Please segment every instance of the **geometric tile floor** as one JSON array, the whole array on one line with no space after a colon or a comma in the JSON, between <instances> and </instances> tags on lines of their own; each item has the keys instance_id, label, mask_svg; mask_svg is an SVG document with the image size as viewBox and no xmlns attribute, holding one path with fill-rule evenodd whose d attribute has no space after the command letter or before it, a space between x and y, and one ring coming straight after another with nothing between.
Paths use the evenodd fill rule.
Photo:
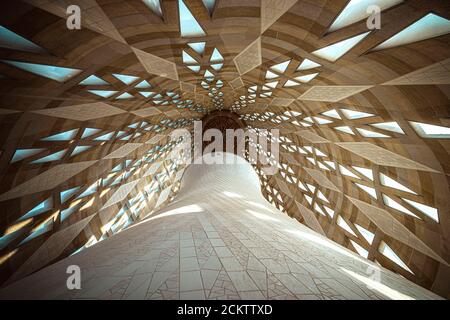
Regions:
<instances>
[{"instance_id":1,"label":"geometric tile floor","mask_svg":"<svg viewBox=\"0 0 450 320\"><path fill-rule=\"evenodd\" d=\"M442 299L435 294L331 241L279 211L266 201L260 193L258 178L249 164L240 160L237 164L217 165L192 165L185 171L180 191L176 199L168 206L152 214L145 220L97 244L8 286L0 291L0 299L325 299ZM66 286L67 275L66 270L68 265L78 265L81 269L81 290L68 290Z\"/></svg>"}]
</instances>

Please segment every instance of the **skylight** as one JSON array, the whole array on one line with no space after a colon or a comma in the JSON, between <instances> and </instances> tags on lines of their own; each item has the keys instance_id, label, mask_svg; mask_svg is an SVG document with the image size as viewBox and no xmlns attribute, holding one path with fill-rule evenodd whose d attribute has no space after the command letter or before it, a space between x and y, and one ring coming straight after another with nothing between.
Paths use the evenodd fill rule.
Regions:
<instances>
[{"instance_id":1,"label":"skylight","mask_svg":"<svg viewBox=\"0 0 450 320\"><path fill-rule=\"evenodd\" d=\"M375 189L371 187L366 186L361 184L355 183L358 187L367 193L372 197L376 199L377 199L377 194Z\"/></svg>"},{"instance_id":2,"label":"skylight","mask_svg":"<svg viewBox=\"0 0 450 320\"><path fill-rule=\"evenodd\" d=\"M329 61L334 62L337 60L358 44L361 41L371 32L369 31L364 33L342 41L336 43L312 52L312 54Z\"/></svg>"},{"instance_id":3,"label":"skylight","mask_svg":"<svg viewBox=\"0 0 450 320\"><path fill-rule=\"evenodd\" d=\"M128 128L135 129L138 127L139 123L140 122L136 122L134 123L129 125Z\"/></svg>"},{"instance_id":4,"label":"skylight","mask_svg":"<svg viewBox=\"0 0 450 320\"><path fill-rule=\"evenodd\" d=\"M223 56L221 54L217 48L214 48L213 52L210 59L210 62L223 62L224 60Z\"/></svg>"},{"instance_id":5,"label":"skylight","mask_svg":"<svg viewBox=\"0 0 450 320\"><path fill-rule=\"evenodd\" d=\"M46 220L45 220L36 227L32 229L30 235L20 242L19 245L20 246L29 241L51 230L53 226L53 221L52 217L51 217Z\"/></svg>"},{"instance_id":6,"label":"skylight","mask_svg":"<svg viewBox=\"0 0 450 320\"><path fill-rule=\"evenodd\" d=\"M404 45L419 41L420 41L444 35L450 32L450 20L448 20L432 13L430 13L393 36L376 47L372 50L380 50Z\"/></svg>"},{"instance_id":7,"label":"skylight","mask_svg":"<svg viewBox=\"0 0 450 320\"><path fill-rule=\"evenodd\" d=\"M344 175L348 176L353 178L360 179L359 177L343 166L341 165L339 165L340 172Z\"/></svg>"},{"instance_id":8,"label":"skylight","mask_svg":"<svg viewBox=\"0 0 450 320\"><path fill-rule=\"evenodd\" d=\"M161 17L163 16L162 12L161 3L160 5L160 0L143 0L144 3L156 14Z\"/></svg>"},{"instance_id":9,"label":"skylight","mask_svg":"<svg viewBox=\"0 0 450 320\"><path fill-rule=\"evenodd\" d=\"M81 153L88 150L89 149L93 147L91 146L76 146L70 155L71 157Z\"/></svg>"},{"instance_id":10,"label":"skylight","mask_svg":"<svg viewBox=\"0 0 450 320\"><path fill-rule=\"evenodd\" d=\"M301 115L302 114L301 112L293 111L285 111L284 114L285 114L296 117Z\"/></svg>"},{"instance_id":11,"label":"skylight","mask_svg":"<svg viewBox=\"0 0 450 320\"><path fill-rule=\"evenodd\" d=\"M275 65L270 68L271 69L276 71L280 73L284 73L286 70L291 60L289 60Z\"/></svg>"},{"instance_id":12,"label":"skylight","mask_svg":"<svg viewBox=\"0 0 450 320\"><path fill-rule=\"evenodd\" d=\"M208 81L208 78L214 78L214 75L208 70L206 70L204 74L204 76Z\"/></svg>"},{"instance_id":13,"label":"skylight","mask_svg":"<svg viewBox=\"0 0 450 320\"><path fill-rule=\"evenodd\" d=\"M312 204L312 198L310 196L306 195L304 195L305 198L310 205Z\"/></svg>"},{"instance_id":14,"label":"skylight","mask_svg":"<svg viewBox=\"0 0 450 320\"><path fill-rule=\"evenodd\" d=\"M316 189L315 186L314 186L310 184L306 183L306 184L308 188L311 192L312 193L314 193Z\"/></svg>"},{"instance_id":15,"label":"skylight","mask_svg":"<svg viewBox=\"0 0 450 320\"><path fill-rule=\"evenodd\" d=\"M370 124L370 126L376 127L376 128L393 132L401 134L404 134L404 132L398 124L397 122L382 122L384 123L380 123Z\"/></svg>"},{"instance_id":16,"label":"skylight","mask_svg":"<svg viewBox=\"0 0 450 320\"><path fill-rule=\"evenodd\" d=\"M316 117L313 117L315 121L319 124L328 124L333 122L333 121L319 117L315 116Z\"/></svg>"},{"instance_id":17,"label":"skylight","mask_svg":"<svg viewBox=\"0 0 450 320\"><path fill-rule=\"evenodd\" d=\"M23 51L38 53L44 53L45 51L44 49L32 42L21 36L2 26L0 26L0 47L16 50Z\"/></svg>"},{"instance_id":18,"label":"skylight","mask_svg":"<svg viewBox=\"0 0 450 320\"><path fill-rule=\"evenodd\" d=\"M204 53L205 47L206 46L206 42L195 42L191 43L188 43L189 48L190 47L196 52L201 55Z\"/></svg>"},{"instance_id":19,"label":"skylight","mask_svg":"<svg viewBox=\"0 0 450 320\"><path fill-rule=\"evenodd\" d=\"M328 199L324 196L322 192L319 190L317 194L317 197L322 200L328 203L329 203Z\"/></svg>"},{"instance_id":20,"label":"skylight","mask_svg":"<svg viewBox=\"0 0 450 320\"><path fill-rule=\"evenodd\" d=\"M81 187L76 187L74 188L73 188L60 192L60 199L61 203L64 203L74 195L80 188Z\"/></svg>"},{"instance_id":21,"label":"skylight","mask_svg":"<svg viewBox=\"0 0 450 320\"><path fill-rule=\"evenodd\" d=\"M139 79L139 77L127 75L117 74L112 74L113 76L125 84L129 85L135 81Z\"/></svg>"},{"instance_id":22,"label":"skylight","mask_svg":"<svg viewBox=\"0 0 450 320\"><path fill-rule=\"evenodd\" d=\"M138 93L147 98L154 94L154 92L142 91L141 91Z\"/></svg>"},{"instance_id":23,"label":"skylight","mask_svg":"<svg viewBox=\"0 0 450 320\"><path fill-rule=\"evenodd\" d=\"M34 74L54 80L60 82L64 82L77 75L82 71L78 69L76 69L48 65L29 63L21 62L9 60L0 60L3 62Z\"/></svg>"},{"instance_id":24,"label":"skylight","mask_svg":"<svg viewBox=\"0 0 450 320\"><path fill-rule=\"evenodd\" d=\"M200 66L187 66L188 68L197 73L200 71Z\"/></svg>"},{"instance_id":25,"label":"skylight","mask_svg":"<svg viewBox=\"0 0 450 320\"><path fill-rule=\"evenodd\" d=\"M322 65L311 60L305 58L303 61L296 70L297 71L307 70L315 68L320 66Z\"/></svg>"},{"instance_id":26,"label":"skylight","mask_svg":"<svg viewBox=\"0 0 450 320\"><path fill-rule=\"evenodd\" d=\"M352 166L352 168L360 173L369 179L373 181L373 173L371 169L364 168L362 167Z\"/></svg>"},{"instance_id":27,"label":"skylight","mask_svg":"<svg viewBox=\"0 0 450 320\"><path fill-rule=\"evenodd\" d=\"M80 199L88 196L96 192L98 187L98 182L94 182L92 185L87 188L84 192L79 195L76 199Z\"/></svg>"},{"instance_id":28,"label":"skylight","mask_svg":"<svg viewBox=\"0 0 450 320\"><path fill-rule=\"evenodd\" d=\"M218 71L223 67L223 63L218 63L220 64L212 64L211 66L214 70Z\"/></svg>"},{"instance_id":29,"label":"skylight","mask_svg":"<svg viewBox=\"0 0 450 320\"><path fill-rule=\"evenodd\" d=\"M25 215L18 219L18 221L22 221L35 216L39 214L43 213L52 209L53 205L53 201L51 197L50 197L36 206L25 214Z\"/></svg>"},{"instance_id":30,"label":"skylight","mask_svg":"<svg viewBox=\"0 0 450 320\"><path fill-rule=\"evenodd\" d=\"M266 83L265 86L266 86L273 89L276 88L276 87L278 83L278 81L273 81L275 82Z\"/></svg>"},{"instance_id":31,"label":"skylight","mask_svg":"<svg viewBox=\"0 0 450 320\"><path fill-rule=\"evenodd\" d=\"M419 136L426 138L440 138L442 139L446 138L450 138L450 127L448 127L433 125L424 123L414 122L410 121L410 123L415 130Z\"/></svg>"},{"instance_id":32,"label":"skylight","mask_svg":"<svg viewBox=\"0 0 450 320\"><path fill-rule=\"evenodd\" d=\"M330 117L337 119L341 119L340 115L338 113L335 109L333 109L322 113L322 115Z\"/></svg>"},{"instance_id":33,"label":"skylight","mask_svg":"<svg viewBox=\"0 0 450 320\"><path fill-rule=\"evenodd\" d=\"M330 217L331 218L335 217L334 216L334 211L326 206L323 206L325 210Z\"/></svg>"},{"instance_id":34,"label":"skylight","mask_svg":"<svg viewBox=\"0 0 450 320\"><path fill-rule=\"evenodd\" d=\"M291 80L287 80L284 85L284 87L288 87L297 86L301 84L299 83Z\"/></svg>"},{"instance_id":35,"label":"skylight","mask_svg":"<svg viewBox=\"0 0 450 320\"><path fill-rule=\"evenodd\" d=\"M265 77L267 79L273 79L278 77L278 75L274 73L269 70L267 70Z\"/></svg>"},{"instance_id":36,"label":"skylight","mask_svg":"<svg viewBox=\"0 0 450 320\"><path fill-rule=\"evenodd\" d=\"M83 139L87 137L91 136L101 131L101 129L91 128L86 128L83 133L81 137L81 139Z\"/></svg>"},{"instance_id":37,"label":"skylight","mask_svg":"<svg viewBox=\"0 0 450 320\"><path fill-rule=\"evenodd\" d=\"M117 91L105 90L89 90L87 91L93 94L97 95L101 97L108 98L117 93Z\"/></svg>"},{"instance_id":38,"label":"skylight","mask_svg":"<svg viewBox=\"0 0 450 320\"><path fill-rule=\"evenodd\" d=\"M316 148L315 149L316 156L321 157L326 157L327 155L320 150Z\"/></svg>"},{"instance_id":39,"label":"skylight","mask_svg":"<svg viewBox=\"0 0 450 320\"><path fill-rule=\"evenodd\" d=\"M334 170L336 169L335 163L332 161L324 161L326 164Z\"/></svg>"},{"instance_id":40,"label":"skylight","mask_svg":"<svg viewBox=\"0 0 450 320\"><path fill-rule=\"evenodd\" d=\"M330 27L329 32L335 31L359 21L360 21L370 16L371 12L367 13L367 8L372 5L375 5L380 8L380 11L387 9L404 1L402 0L351 0L339 15Z\"/></svg>"},{"instance_id":41,"label":"skylight","mask_svg":"<svg viewBox=\"0 0 450 320\"><path fill-rule=\"evenodd\" d=\"M79 83L79 85L109 85L109 83L102 79L94 75L91 75Z\"/></svg>"},{"instance_id":42,"label":"skylight","mask_svg":"<svg viewBox=\"0 0 450 320\"><path fill-rule=\"evenodd\" d=\"M382 173L380 173L380 183L384 186L385 186L396 189L402 191L414 194L418 194L413 191L399 183L391 178L387 176Z\"/></svg>"},{"instance_id":43,"label":"skylight","mask_svg":"<svg viewBox=\"0 0 450 320\"><path fill-rule=\"evenodd\" d=\"M381 241L378 251L386 257L404 269L411 273L413 273L407 266L395 253L384 241Z\"/></svg>"},{"instance_id":44,"label":"skylight","mask_svg":"<svg viewBox=\"0 0 450 320\"><path fill-rule=\"evenodd\" d=\"M306 83L310 81L316 77L319 73L315 73L313 74L312 74L301 76L296 77L295 80L297 80L301 82Z\"/></svg>"},{"instance_id":45,"label":"skylight","mask_svg":"<svg viewBox=\"0 0 450 320\"><path fill-rule=\"evenodd\" d=\"M100 141L105 141L109 140L113 137L114 133L115 132L110 132L112 133L108 133L98 137L93 140Z\"/></svg>"},{"instance_id":46,"label":"skylight","mask_svg":"<svg viewBox=\"0 0 450 320\"><path fill-rule=\"evenodd\" d=\"M354 133L350 127L348 126L341 126L337 127L334 127L334 129L348 134L354 135Z\"/></svg>"},{"instance_id":47,"label":"skylight","mask_svg":"<svg viewBox=\"0 0 450 320\"><path fill-rule=\"evenodd\" d=\"M316 202L314 205L314 209L319 213L324 216L326 216L322 209L320 207Z\"/></svg>"},{"instance_id":48,"label":"skylight","mask_svg":"<svg viewBox=\"0 0 450 320\"><path fill-rule=\"evenodd\" d=\"M375 115L373 114L367 113L354 110L346 109L341 109L341 111L347 119L353 120L362 118L371 117Z\"/></svg>"},{"instance_id":49,"label":"skylight","mask_svg":"<svg viewBox=\"0 0 450 320\"><path fill-rule=\"evenodd\" d=\"M300 180L298 183L299 188L304 191L308 191L304 185Z\"/></svg>"},{"instance_id":50,"label":"skylight","mask_svg":"<svg viewBox=\"0 0 450 320\"><path fill-rule=\"evenodd\" d=\"M180 31L182 37L192 37L205 36L206 34L203 29L200 25L182 0L178 0L179 6L179 11Z\"/></svg>"}]
</instances>

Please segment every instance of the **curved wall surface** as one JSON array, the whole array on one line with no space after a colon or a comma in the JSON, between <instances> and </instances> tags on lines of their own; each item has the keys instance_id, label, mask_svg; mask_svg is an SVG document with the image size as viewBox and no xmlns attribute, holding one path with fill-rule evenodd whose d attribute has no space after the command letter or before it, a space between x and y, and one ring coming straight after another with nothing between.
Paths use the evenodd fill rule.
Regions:
<instances>
[{"instance_id":1,"label":"curved wall surface","mask_svg":"<svg viewBox=\"0 0 450 320\"><path fill-rule=\"evenodd\" d=\"M151 215L143 221L97 244L8 286L0 291L0 298L71 299L343 299L439 299L437 295L363 258L312 230L277 210L265 200L260 191L258 178L251 165L235 155L226 154L227 160L234 159L236 163L206 165L194 164L186 169L179 194L169 206ZM66 283L69 276L66 272L70 265L80 266L81 275L81 289L68 290Z\"/></svg>"}]
</instances>

